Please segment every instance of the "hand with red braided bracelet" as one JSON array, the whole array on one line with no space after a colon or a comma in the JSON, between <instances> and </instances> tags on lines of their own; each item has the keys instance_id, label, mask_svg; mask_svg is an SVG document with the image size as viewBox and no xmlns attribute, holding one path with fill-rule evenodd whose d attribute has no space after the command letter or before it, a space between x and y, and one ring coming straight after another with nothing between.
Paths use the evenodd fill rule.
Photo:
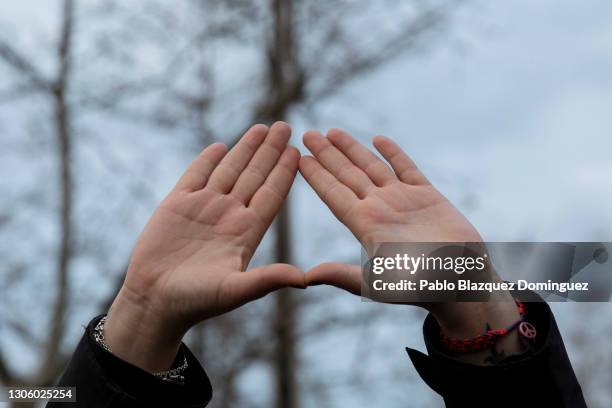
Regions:
<instances>
[{"instance_id":1,"label":"hand with red braided bracelet","mask_svg":"<svg viewBox=\"0 0 612 408\"><path fill-rule=\"evenodd\" d=\"M338 219L349 229L364 248L375 248L380 242L411 243L421 242L480 243L483 239L472 224L433 186L408 155L391 139L380 136L373 138L373 145L387 162L382 161L377 155L342 129L332 129L325 135L313 130L304 135L304 144L311 152L313 156L302 156L299 164L300 172ZM446 335L458 338L469 338L493 327L504 327L520 318L511 293L499 293L495 301L414 303L430 312ZM361 266L335 262L321 264L307 271L305 277L307 285L328 284L341 288L360 296L363 276ZM461 362L480 365L492 364L491 353L497 356L520 353L525 349L516 330L499 338L494 349L466 354L458 354L454 357ZM489 281L499 280L494 271L490 270Z\"/></svg>"}]
</instances>

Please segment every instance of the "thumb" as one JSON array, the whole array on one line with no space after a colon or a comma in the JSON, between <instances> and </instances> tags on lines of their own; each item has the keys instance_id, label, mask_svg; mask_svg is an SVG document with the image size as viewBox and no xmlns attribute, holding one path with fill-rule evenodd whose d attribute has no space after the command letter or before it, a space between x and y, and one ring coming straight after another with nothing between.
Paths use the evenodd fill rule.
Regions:
<instances>
[{"instance_id":1,"label":"thumb","mask_svg":"<svg viewBox=\"0 0 612 408\"><path fill-rule=\"evenodd\" d=\"M306 272L306 285L327 284L332 285L345 290L356 295L361 295L361 282L362 278L360 266L342 263L323 263L313 268Z\"/></svg>"},{"instance_id":2,"label":"thumb","mask_svg":"<svg viewBox=\"0 0 612 408\"><path fill-rule=\"evenodd\" d=\"M294 287L302 289L306 288L304 272L292 265L286 264L271 264L249 270L245 272L235 273L231 275L229 284L232 294L235 298L236 303L241 304L260 298L273 291L286 287Z\"/></svg>"}]
</instances>

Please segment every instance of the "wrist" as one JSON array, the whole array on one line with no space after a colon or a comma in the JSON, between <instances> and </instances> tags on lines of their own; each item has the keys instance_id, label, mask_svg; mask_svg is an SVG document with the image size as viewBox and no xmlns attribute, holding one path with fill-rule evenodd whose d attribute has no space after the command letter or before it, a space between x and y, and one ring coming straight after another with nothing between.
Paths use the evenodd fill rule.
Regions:
<instances>
[{"instance_id":1,"label":"wrist","mask_svg":"<svg viewBox=\"0 0 612 408\"><path fill-rule=\"evenodd\" d=\"M430 311L436 319L443 334L453 338L469 339L483 334L490 329L500 329L508 326L520 319L518 308L513 298L507 292L507 297L499 300L490 302L463 302L440 304L433 306ZM523 346L515 329L499 339L494 346L496 354L507 355L523 352ZM458 360L474 364L487 364L494 350L483 350L477 352L457 355Z\"/></svg>"},{"instance_id":2,"label":"wrist","mask_svg":"<svg viewBox=\"0 0 612 408\"><path fill-rule=\"evenodd\" d=\"M146 296L142 296L130 290L124 285L115 299L109 311L104 329L106 342L111 352L118 357L149 372L158 372L168 370L172 365L179 351L184 331L170 323L151 302Z\"/></svg>"},{"instance_id":3,"label":"wrist","mask_svg":"<svg viewBox=\"0 0 612 408\"><path fill-rule=\"evenodd\" d=\"M484 332L487 324L493 328L506 326L517 320L520 316L514 299L508 293L508 299L499 300L488 302L455 302L435 304L429 308L431 312L438 322L443 332L448 336L469 338Z\"/></svg>"}]
</instances>

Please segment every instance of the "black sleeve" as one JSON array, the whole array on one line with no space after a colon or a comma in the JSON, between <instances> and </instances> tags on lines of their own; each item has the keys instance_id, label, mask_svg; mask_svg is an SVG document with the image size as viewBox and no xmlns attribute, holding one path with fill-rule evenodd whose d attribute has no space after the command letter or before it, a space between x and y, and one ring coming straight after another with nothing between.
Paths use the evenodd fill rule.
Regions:
<instances>
[{"instance_id":1,"label":"black sleeve","mask_svg":"<svg viewBox=\"0 0 612 408\"><path fill-rule=\"evenodd\" d=\"M459 362L446 352L440 342L440 328L433 316L428 315L423 328L428 355L408 348L407 351L418 373L431 388L443 397L447 407L488 407L509 406L586 407L582 392L571 365L555 320L549 307L545 302L528 303L526 319L535 326L538 334L531 349L519 355L510 356L491 366L478 366Z\"/></svg>"},{"instance_id":2,"label":"black sleeve","mask_svg":"<svg viewBox=\"0 0 612 408\"><path fill-rule=\"evenodd\" d=\"M97 408L109 408L128 407L132 408L151 407L164 407L189 408L206 406L212 397L212 386L205 372L195 357L183 343L179 356L187 358L188 368L184 375L185 379L184 384L176 384L161 380L147 372L116 357L98 345L93 336L93 330L101 315L90 322L57 386L76 387L76 403L47 403L48 408L78 407Z\"/></svg>"}]
</instances>

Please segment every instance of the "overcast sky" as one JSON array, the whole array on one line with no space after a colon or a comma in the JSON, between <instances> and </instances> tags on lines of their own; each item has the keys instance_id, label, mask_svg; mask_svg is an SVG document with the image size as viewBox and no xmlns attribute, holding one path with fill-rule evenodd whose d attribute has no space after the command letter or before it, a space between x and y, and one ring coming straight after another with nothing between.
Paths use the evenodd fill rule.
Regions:
<instances>
[{"instance_id":1,"label":"overcast sky","mask_svg":"<svg viewBox=\"0 0 612 408\"><path fill-rule=\"evenodd\" d=\"M457 22L449 44L425 55L402 57L365 78L354 83L316 108L319 128L345 127L366 142L377 132L396 138L428 175L434 184L464 211L486 239L498 241L530 240L551 241L577 241L612 240L612 23L612 2L604 0L572 1L522 1L508 2L478 2L468 6ZM332 252L310 247L298 261L303 267L334 256L340 258L358 256L359 248L300 179L292 197L297 212L296 235L315 229L337 232ZM54 26L57 9L52 1L22 0L18 2L4 2L0 7L0 20L13 23L13 33L27 43L40 41L40 31ZM393 364L403 363L404 374L415 375L409 360L401 362L403 344L422 348L419 323L406 328L380 327L379 332L395 336L397 349L387 350ZM585 305L554 305L564 334L581 329L580 320L575 318ZM296 136L314 125L296 113L294 119ZM394 398L382 393L370 400L384 406L397 406ZM428 387L418 382L413 386L415 398L429 399ZM588 309L611 315L610 304ZM605 347L601 357L610 360L610 347ZM372 375L385 370L384 366L372 368Z\"/></svg>"},{"instance_id":2,"label":"overcast sky","mask_svg":"<svg viewBox=\"0 0 612 408\"><path fill-rule=\"evenodd\" d=\"M445 46L425 57L401 59L368 78L355 84L344 92L345 102L330 101L321 107L326 126L341 125L355 129L365 140L366 132L383 133L396 138L444 191L460 205L467 188L475 197L476 210L471 217L488 240L536 239L554 241L612 239L612 159L612 23L612 3L604 1L570 2L487 2L484 6L467 8L472 13L459 21L460 33L453 37L465 38L462 56ZM500 225L500 219L507 220L505 225Z\"/></svg>"}]
</instances>

